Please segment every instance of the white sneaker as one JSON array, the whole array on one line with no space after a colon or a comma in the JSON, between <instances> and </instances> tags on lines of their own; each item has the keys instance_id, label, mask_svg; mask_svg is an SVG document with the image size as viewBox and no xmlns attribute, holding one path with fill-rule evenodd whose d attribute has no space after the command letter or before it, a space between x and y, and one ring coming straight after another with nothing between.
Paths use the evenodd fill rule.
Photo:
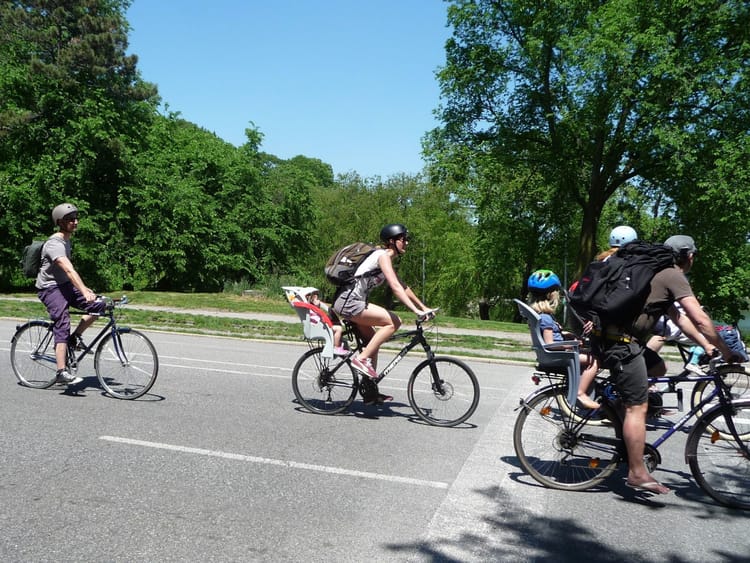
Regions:
<instances>
[{"instance_id":1,"label":"white sneaker","mask_svg":"<svg viewBox=\"0 0 750 563\"><path fill-rule=\"evenodd\" d=\"M63 369L64 370L58 370L56 377L56 383L64 383L68 385L73 385L82 382L84 378L70 374L67 370Z\"/></svg>"}]
</instances>

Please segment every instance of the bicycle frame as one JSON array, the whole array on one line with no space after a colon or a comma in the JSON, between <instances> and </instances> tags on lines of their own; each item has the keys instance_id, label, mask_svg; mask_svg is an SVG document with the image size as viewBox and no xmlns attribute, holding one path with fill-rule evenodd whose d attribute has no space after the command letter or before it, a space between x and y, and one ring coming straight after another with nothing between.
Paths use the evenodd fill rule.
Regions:
<instances>
[{"instance_id":1,"label":"bicycle frame","mask_svg":"<svg viewBox=\"0 0 750 563\"><path fill-rule=\"evenodd\" d=\"M424 335L424 330L420 321L417 321L417 328L412 330L397 332L385 341L392 342L397 340L412 339L400 349L396 355L382 370L376 379L371 380L378 383L396 368L396 367L411 350L420 345L425 352L429 361L434 357L431 347ZM357 349L360 350L365 344L353 323L346 322L348 330L353 335L357 343ZM353 352L342 360L341 364L347 363L353 354ZM338 369L338 365L334 370L334 372Z\"/></svg>"},{"instance_id":2,"label":"bicycle frame","mask_svg":"<svg viewBox=\"0 0 750 563\"><path fill-rule=\"evenodd\" d=\"M84 343L84 349L76 357L75 350L70 347L68 349L69 358L76 367L86 356L94 351L97 345L108 332L112 334L115 349L122 363L122 352L120 344L116 334L117 328L116 322L111 311L108 313L93 315L99 317L107 316L109 318L106 324L89 344ZM85 315L90 314L79 311L71 311L71 314L78 315Z\"/></svg>"},{"instance_id":3,"label":"bicycle frame","mask_svg":"<svg viewBox=\"0 0 750 563\"><path fill-rule=\"evenodd\" d=\"M84 348L76 357L74 349L69 346L67 351L70 367L77 368L78 364L89 354L94 352L98 343L109 333L112 335L115 350L122 365L127 365L127 360L124 356L120 340L117 333L118 328L114 314L114 303L103 313L88 313L83 311L75 310L70 311L70 315L76 315L80 316L89 315L99 317L107 317L108 321L101 329L94 339L88 344L82 341ZM46 350L49 346L53 337L52 328L51 324L47 335L40 343L39 349ZM118 303L125 304L128 302L126 297ZM52 357L51 361L56 361Z\"/></svg>"},{"instance_id":4,"label":"bicycle frame","mask_svg":"<svg viewBox=\"0 0 750 563\"><path fill-rule=\"evenodd\" d=\"M718 396L720 402L713 408L722 408L726 414L726 409L731 409L732 401L730 392L719 371L713 364L708 374L701 376L689 376L687 370L678 376L655 378L649 378L649 383L660 382L666 382L670 383L711 381L715 383L714 389L697 404L686 413L677 421L671 424L669 428L652 443L651 447L657 449L676 432L681 429L699 412L708 405ZM733 437L740 446L745 455L750 455L750 451L739 436L733 423L731 416L724 416ZM613 401L608 397L607 393L602 393L602 398L611 409L617 412L617 408ZM584 419L580 426L586 423L594 413L590 412ZM617 423L621 434L622 426L622 420L617 416Z\"/></svg>"}]
</instances>

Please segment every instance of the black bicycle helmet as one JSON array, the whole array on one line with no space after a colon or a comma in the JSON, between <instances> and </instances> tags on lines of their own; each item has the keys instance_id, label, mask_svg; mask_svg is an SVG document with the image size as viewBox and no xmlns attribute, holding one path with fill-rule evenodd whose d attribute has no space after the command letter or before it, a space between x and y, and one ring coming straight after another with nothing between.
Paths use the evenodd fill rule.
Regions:
<instances>
[{"instance_id":1,"label":"black bicycle helmet","mask_svg":"<svg viewBox=\"0 0 750 563\"><path fill-rule=\"evenodd\" d=\"M402 224L388 224L381 229L380 234L380 238L382 242L387 243L392 239L404 235L408 235L408 231L406 227Z\"/></svg>"},{"instance_id":2,"label":"black bicycle helmet","mask_svg":"<svg viewBox=\"0 0 750 563\"><path fill-rule=\"evenodd\" d=\"M75 205L68 203L63 203L56 206L52 211L52 216L53 224L57 225L59 220L72 213L76 213L79 211Z\"/></svg>"}]
</instances>

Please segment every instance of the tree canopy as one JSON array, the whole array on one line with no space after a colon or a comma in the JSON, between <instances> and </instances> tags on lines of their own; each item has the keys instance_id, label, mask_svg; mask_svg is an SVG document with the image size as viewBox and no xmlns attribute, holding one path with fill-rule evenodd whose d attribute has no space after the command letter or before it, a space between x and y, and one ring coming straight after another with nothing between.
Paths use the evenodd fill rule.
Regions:
<instances>
[{"instance_id":1,"label":"tree canopy","mask_svg":"<svg viewBox=\"0 0 750 563\"><path fill-rule=\"evenodd\" d=\"M453 0L447 4L452 36L446 44L446 65L437 72L443 100L436 114L442 124L423 139L428 165L423 174L362 178L355 172L335 177L329 164L305 154L287 160L262 152L263 135L247 116L246 142L237 148L169 110L154 85L141 80L137 56L128 54L127 0L0 0L0 230L6 243L0 248L0 289L31 288L17 266L22 246L51 232L50 209L63 200L79 206L82 218L74 247L76 266L90 285L102 292L127 288L184 291L215 291L234 286L301 284L327 288L321 267L336 248L359 239L375 243L382 224L404 222L414 237L399 265L400 275L427 301L453 313L495 318L511 316L510 298L523 295L526 278L535 268L552 268L570 283L617 224L631 224L644 239L659 241L679 232L693 235L701 250L693 284L703 302L733 320L746 305L750 275L749 109L750 8L745 1L643 2L624 0L606 2L502 0ZM392 297L386 292L374 297L388 303Z\"/></svg>"},{"instance_id":2,"label":"tree canopy","mask_svg":"<svg viewBox=\"0 0 750 563\"><path fill-rule=\"evenodd\" d=\"M561 262L553 256L570 255L578 273L594 255L604 234L619 221L630 222L645 239L662 240L678 231L692 234L708 254L716 252L702 280L705 291L709 280L748 278L747 260L726 260L733 253L747 259L749 185L728 164L748 157L750 44L750 5L743 1L653 2L614 0L607 2L500 0L454 0L448 7L448 20L454 31L446 46L447 64L437 73L444 104L436 111L443 125L427 136L427 150L435 171L445 177L453 175L473 190L481 239L494 242L481 246L483 252L503 247L492 256L495 263L523 263L523 270L512 276L516 285L532 268ZM515 243L507 240L511 224L523 233ZM503 287L489 275L487 287ZM747 294L735 295L735 308ZM600 227L602 218L612 222Z\"/></svg>"}]
</instances>

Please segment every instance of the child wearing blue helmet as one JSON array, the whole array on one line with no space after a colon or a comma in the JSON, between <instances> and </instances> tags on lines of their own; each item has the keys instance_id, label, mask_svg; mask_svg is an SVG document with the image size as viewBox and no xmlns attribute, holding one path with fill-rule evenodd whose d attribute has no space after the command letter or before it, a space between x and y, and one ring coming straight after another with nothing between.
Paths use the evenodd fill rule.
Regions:
<instances>
[{"instance_id":1,"label":"child wearing blue helmet","mask_svg":"<svg viewBox=\"0 0 750 563\"><path fill-rule=\"evenodd\" d=\"M544 341L548 344L565 340L575 339L578 337L570 333L563 332L562 326L556 321L554 314L559 306L561 282L556 274L550 270L543 270L534 271L528 279L528 286L530 294L530 306L540 315L540 327ZM598 364L595 358L582 352L579 356L581 367L581 378L577 397L580 404L586 408L593 409L598 408L599 404L592 400L587 393L588 388L591 384L598 369Z\"/></svg>"}]
</instances>

